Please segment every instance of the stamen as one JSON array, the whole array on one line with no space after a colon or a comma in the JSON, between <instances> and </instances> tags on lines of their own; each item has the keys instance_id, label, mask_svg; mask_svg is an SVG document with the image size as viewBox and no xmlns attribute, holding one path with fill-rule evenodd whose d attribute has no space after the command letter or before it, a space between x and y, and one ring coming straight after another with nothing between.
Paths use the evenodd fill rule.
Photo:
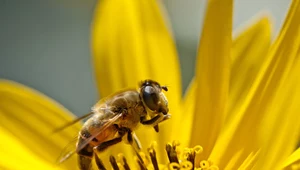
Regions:
<instances>
[{"instance_id":1,"label":"stamen","mask_svg":"<svg viewBox=\"0 0 300 170\"><path fill-rule=\"evenodd\" d=\"M95 155L95 161L97 166L99 170L106 170L106 169L103 163L100 159L97 154L93 154Z\"/></svg>"},{"instance_id":2,"label":"stamen","mask_svg":"<svg viewBox=\"0 0 300 170\"><path fill-rule=\"evenodd\" d=\"M136 157L135 158L141 170L147 170L145 163L146 160L147 162L145 154L142 152L138 153L137 151L136 153Z\"/></svg>"},{"instance_id":3,"label":"stamen","mask_svg":"<svg viewBox=\"0 0 300 170\"><path fill-rule=\"evenodd\" d=\"M213 165L213 162L205 160L202 160L199 165L201 167L195 169L198 170L219 170L219 169L217 165Z\"/></svg>"},{"instance_id":4,"label":"stamen","mask_svg":"<svg viewBox=\"0 0 300 170\"><path fill-rule=\"evenodd\" d=\"M203 153L203 149L200 145L196 145L193 149L196 153L197 154L201 153L202 151Z\"/></svg>"},{"instance_id":5,"label":"stamen","mask_svg":"<svg viewBox=\"0 0 300 170\"><path fill-rule=\"evenodd\" d=\"M209 167L209 170L219 170L219 167L217 165L213 165Z\"/></svg>"},{"instance_id":6,"label":"stamen","mask_svg":"<svg viewBox=\"0 0 300 170\"><path fill-rule=\"evenodd\" d=\"M176 162L173 162L169 164L169 170L179 170L180 168L180 164Z\"/></svg>"},{"instance_id":7,"label":"stamen","mask_svg":"<svg viewBox=\"0 0 300 170\"><path fill-rule=\"evenodd\" d=\"M147 166L150 162L149 158L145 153L141 151L140 153L139 151L139 154L142 160L143 164L147 167Z\"/></svg>"},{"instance_id":8,"label":"stamen","mask_svg":"<svg viewBox=\"0 0 300 170\"><path fill-rule=\"evenodd\" d=\"M156 153L154 149L152 148L148 148L148 151L151 159L152 165L153 163L154 170L159 170L158 164L156 156Z\"/></svg>"},{"instance_id":9,"label":"stamen","mask_svg":"<svg viewBox=\"0 0 300 170\"><path fill-rule=\"evenodd\" d=\"M194 152L190 154L187 160L188 161L191 163L192 163L192 168L191 169L195 168L194 167L195 159L195 152Z\"/></svg>"},{"instance_id":10,"label":"stamen","mask_svg":"<svg viewBox=\"0 0 300 170\"><path fill-rule=\"evenodd\" d=\"M137 159L141 161L141 163L143 163L144 165L145 155L143 152L138 152L140 153L136 152Z\"/></svg>"},{"instance_id":11,"label":"stamen","mask_svg":"<svg viewBox=\"0 0 300 170\"><path fill-rule=\"evenodd\" d=\"M192 162L188 161L184 161L182 162L181 163L181 169L184 170L189 170L193 169L194 165Z\"/></svg>"},{"instance_id":12,"label":"stamen","mask_svg":"<svg viewBox=\"0 0 300 170\"><path fill-rule=\"evenodd\" d=\"M209 168L210 167L210 163L208 161L204 160L203 159L200 163L200 167L203 169Z\"/></svg>"},{"instance_id":13,"label":"stamen","mask_svg":"<svg viewBox=\"0 0 300 170\"><path fill-rule=\"evenodd\" d=\"M157 142L155 141L153 141L150 145L149 149L150 148L155 148L157 146Z\"/></svg>"},{"instance_id":14,"label":"stamen","mask_svg":"<svg viewBox=\"0 0 300 170\"><path fill-rule=\"evenodd\" d=\"M192 165L191 169L195 168L194 167L195 160L196 154L197 154L203 151L203 148L199 145L198 145L193 148L185 148L184 153L184 157L183 155L184 159L185 159L190 162L192 163Z\"/></svg>"},{"instance_id":15,"label":"stamen","mask_svg":"<svg viewBox=\"0 0 300 170\"><path fill-rule=\"evenodd\" d=\"M176 140L175 139L172 143L174 150L176 150L176 147L180 145L180 142Z\"/></svg>"},{"instance_id":16,"label":"stamen","mask_svg":"<svg viewBox=\"0 0 300 170\"><path fill-rule=\"evenodd\" d=\"M114 170L119 170L119 167L114 156L110 156L110 162Z\"/></svg>"},{"instance_id":17,"label":"stamen","mask_svg":"<svg viewBox=\"0 0 300 170\"><path fill-rule=\"evenodd\" d=\"M119 154L118 156L120 161L118 162L121 162L121 166L123 166L125 170L130 170L130 168L128 164L126 159L123 154Z\"/></svg>"},{"instance_id":18,"label":"stamen","mask_svg":"<svg viewBox=\"0 0 300 170\"><path fill-rule=\"evenodd\" d=\"M147 169L143 163L142 163L140 159L136 159L138 164L140 168L140 170L147 170Z\"/></svg>"},{"instance_id":19,"label":"stamen","mask_svg":"<svg viewBox=\"0 0 300 170\"><path fill-rule=\"evenodd\" d=\"M140 170L145 170L150 169L155 170L159 170L159 168L163 168L170 170L219 170L218 166L213 163L212 161L208 160L202 160L199 164L195 164L196 155L203 152L203 148L199 144L192 148L185 148L182 153L182 150L178 141L176 141L167 144L166 147L167 155L170 163L163 165L159 164L157 159L156 152L155 148L156 142L153 142L147 150L148 154L147 155L143 152L138 152L135 150L136 155L134 158L138 165ZM123 154L118 154L118 163L115 158L116 157L110 156L110 162L114 170L130 170L129 166L126 159ZM95 155L96 163L99 170L106 170L104 165L97 155ZM151 163L149 162L151 158Z\"/></svg>"},{"instance_id":20,"label":"stamen","mask_svg":"<svg viewBox=\"0 0 300 170\"><path fill-rule=\"evenodd\" d=\"M117 162L118 167L120 170L124 170L122 164L119 162Z\"/></svg>"},{"instance_id":21,"label":"stamen","mask_svg":"<svg viewBox=\"0 0 300 170\"><path fill-rule=\"evenodd\" d=\"M174 162L179 163L176 150L176 145L172 146L171 144L167 144L166 147L166 149L169 161L170 161L170 163Z\"/></svg>"}]
</instances>

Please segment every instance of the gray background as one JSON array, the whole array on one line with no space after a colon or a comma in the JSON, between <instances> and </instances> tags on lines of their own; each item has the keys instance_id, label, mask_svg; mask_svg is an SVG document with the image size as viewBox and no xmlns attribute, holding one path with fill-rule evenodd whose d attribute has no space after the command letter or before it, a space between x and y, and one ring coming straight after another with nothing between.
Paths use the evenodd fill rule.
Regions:
<instances>
[{"instance_id":1,"label":"gray background","mask_svg":"<svg viewBox=\"0 0 300 170\"><path fill-rule=\"evenodd\" d=\"M93 72L90 61L91 56L89 47L90 25L96 0L0 0L0 78L10 79L24 84L36 89L49 96L62 104L76 114L80 115L88 112L90 108L98 99L93 76ZM194 65L197 45L199 37L206 1L202 0L163 0L170 18L177 43L178 51L180 56L183 81L183 88L186 88L194 73ZM291 0L238 0L235 2L234 19L234 29L244 23L260 11L266 10L270 12L274 18L275 24L274 28L277 33L281 25Z\"/></svg>"}]
</instances>

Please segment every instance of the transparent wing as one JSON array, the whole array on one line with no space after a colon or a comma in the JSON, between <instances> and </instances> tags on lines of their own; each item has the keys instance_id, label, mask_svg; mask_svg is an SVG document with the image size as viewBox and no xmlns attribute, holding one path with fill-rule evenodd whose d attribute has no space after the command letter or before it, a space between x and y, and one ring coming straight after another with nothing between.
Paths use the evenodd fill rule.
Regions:
<instances>
[{"instance_id":1,"label":"transparent wing","mask_svg":"<svg viewBox=\"0 0 300 170\"><path fill-rule=\"evenodd\" d=\"M77 146L76 147L77 143L78 137L73 139L63 150L57 161L58 165L59 164L65 161L73 155L81 150L87 145L96 137L109 127L115 123L122 115L122 113L115 113L111 111L111 108L104 108L99 110L110 112L109 116L108 116L106 121L103 125L99 127L94 127L96 128L92 131L95 133L92 133L90 137L87 138Z\"/></svg>"},{"instance_id":2,"label":"transparent wing","mask_svg":"<svg viewBox=\"0 0 300 170\"><path fill-rule=\"evenodd\" d=\"M76 153L76 145L78 138L79 137L75 137L72 141L69 142L67 146L63 149L60 155L56 161L57 164L60 164L65 161L69 158Z\"/></svg>"},{"instance_id":3,"label":"transparent wing","mask_svg":"<svg viewBox=\"0 0 300 170\"><path fill-rule=\"evenodd\" d=\"M117 113L119 114L115 114L110 118L108 119L106 123L104 123L104 125L100 127L96 127L94 130L94 133L89 137L84 140L84 142L81 142L80 145L77 146L76 152L77 152L81 150L96 137L100 134L106 129L115 123L122 115L122 113Z\"/></svg>"}]
</instances>

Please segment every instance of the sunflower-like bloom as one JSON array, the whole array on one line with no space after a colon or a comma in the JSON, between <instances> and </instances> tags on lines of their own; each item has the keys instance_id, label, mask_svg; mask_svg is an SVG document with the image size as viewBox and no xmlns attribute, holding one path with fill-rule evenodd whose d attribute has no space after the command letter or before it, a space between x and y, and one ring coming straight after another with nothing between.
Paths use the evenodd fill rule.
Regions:
<instances>
[{"instance_id":1,"label":"sunflower-like bloom","mask_svg":"<svg viewBox=\"0 0 300 170\"><path fill-rule=\"evenodd\" d=\"M106 96L125 87L134 87L140 80L153 79L169 87L169 91L166 93L172 118L161 124L160 133L155 133L153 129L140 127L136 132L145 149L150 145L150 141L157 141L156 146L152 145L142 153L137 154L135 159L129 145L119 144L107 150L105 154L112 155L109 159L115 170L119 165L127 170L127 166L154 169L166 167L170 169L262 169L300 169L300 150L297 146L300 134L300 87L300 61L299 57L300 41L300 0L293 0L278 37L271 43L271 25L268 16L262 16L253 24L245 28L239 35L232 39L232 18L233 4L232 0L209 0L199 45L194 79L182 98L179 64L174 43L160 6L155 0L102 0L97 4L92 29L92 48L94 65L99 94ZM52 130L72 120L71 113L54 101L34 90L14 82L1 79L0 86L0 129L1 133L0 148L0 169L77 169L76 159L72 158L61 165L54 167L53 163L63 149L79 130L81 125L79 123L59 133L51 134ZM107 167L108 158L100 154L99 158L103 159L103 164ZM119 160L114 159L118 153L122 153Z\"/></svg>"}]
</instances>

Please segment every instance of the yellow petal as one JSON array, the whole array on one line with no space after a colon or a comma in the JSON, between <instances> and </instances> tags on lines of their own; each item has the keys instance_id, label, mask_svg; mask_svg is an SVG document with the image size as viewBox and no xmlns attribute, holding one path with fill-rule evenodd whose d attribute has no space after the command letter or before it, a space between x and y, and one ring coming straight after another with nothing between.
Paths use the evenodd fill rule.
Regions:
<instances>
[{"instance_id":1,"label":"yellow petal","mask_svg":"<svg viewBox=\"0 0 300 170\"><path fill-rule=\"evenodd\" d=\"M297 51L299 48L299 24L298 20L300 13L298 10L298 1L293 1L293 4L290 10L285 23L281 31L279 36L272 47L258 74L243 103L235 113L233 113L233 117L227 124L224 130L218 139L218 141L214 150L214 159L217 160L219 167L224 167L227 161L229 161L233 154L241 148L245 148L245 153L244 157L247 157L248 153L258 150L260 146L258 143L260 135L260 129L257 127L260 125L262 118L266 114L273 114L268 111L269 105L274 98L274 96L278 91L282 84L284 84L287 76L293 64Z\"/></svg>"},{"instance_id":2,"label":"yellow petal","mask_svg":"<svg viewBox=\"0 0 300 170\"><path fill-rule=\"evenodd\" d=\"M243 153L243 149L242 149L238 151L234 153L235 154L231 157L230 161L229 161L224 169L224 170L228 170L237 169L235 168L239 162L240 158L241 160L241 156Z\"/></svg>"},{"instance_id":3,"label":"yellow petal","mask_svg":"<svg viewBox=\"0 0 300 170\"><path fill-rule=\"evenodd\" d=\"M53 164L50 164L46 162L41 158L34 153L31 152L33 151L27 148L26 144L25 144L12 134L0 126L1 139L0 152L1 157L0 162L0 168L3 169L11 169L16 170L33 169L54 170L54 169L59 170L59 168L54 166Z\"/></svg>"},{"instance_id":4,"label":"yellow petal","mask_svg":"<svg viewBox=\"0 0 300 170\"><path fill-rule=\"evenodd\" d=\"M300 166L300 161L299 163L300 159L300 148L299 146L297 150L296 150L285 160L284 161L281 167L279 168L283 168L287 167L292 166L296 163L298 162L299 168Z\"/></svg>"},{"instance_id":5,"label":"yellow petal","mask_svg":"<svg viewBox=\"0 0 300 170\"><path fill-rule=\"evenodd\" d=\"M286 80L285 83L279 86L279 92L275 95L274 100L267 110L267 114L263 117L262 126L260 130L261 134L260 138L262 143L262 150L258 164L256 169L280 169L280 164L293 152L299 141L300 123L299 125L300 119L299 113L300 107L299 103L300 101L300 61L298 56L294 68ZM299 9L299 15L300 13L300 7ZM299 34L297 36L300 38Z\"/></svg>"},{"instance_id":6,"label":"yellow petal","mask_svg":"<svg viewBox=\"0 0 300 170\"><path fill-rule=\"evenodd\" d=\"M161 125L159 134L155 133L153 129L140 131L136 134L141 140L142 144L149 145L151 140L157 140L161 148L158 150L163 150L165 143L170 140L172 127L180 120L180 115L181 85L179 65L174 43L168 28L165 23L164 17L162 16L160 7L156 0L138 1L140 0L102 0L97 6L95 12L92 30L92 46L93 58L98 88L101 96L106 96L121 89L128 87L136 87L138 82L145 79L153 79L164 85L169 86L169 90L166 94L169 100L170 113L172 114L172 121L167 121Z\"/></svg>"},{"instance_id":7,"label":"yellow petal","mask_svg":"<svg viewBox=\"0 0 300 170\"><path fill-rule=\"evenodd\" d=\"M150 78L158 81L163 84L169 85L172 93L180 96L180 73L178 60L173 40L166 25L156 0L143 1L131 0L103 0L96 7L93 25L92 44L93 56L98 86L101 96L106 96L123 88L128 87L136 87L137 83L144 79Z\"/></svg>"},{"instance_id":8,"label":"yellow petal","mask_svg":"<svg viewBox=\"0 0 300 170\"><path fill-rule=\"evenodd\" d=\"M226 110L226 105L228 97L228 92L229 78L231 42L232 22L232 8L233 4L232 0L209 0L208 5L199 48L196 73L197 88L196 92L197 96L194 100L196 102L195 107L196 105L194 116L192 138L190 146L193 146L199 143L204 149L203 154L206 158L211 151L222 125Z\"/></svg>"},{"instance_id":9,"label":"yellow petal","mask_svg":"<svg viewBox=\"0 0 300 170\"><path fill-rule=\"evenodd\" d=\"M256 162L259 152L260 151L255 152L251 152L246 158L245 160L242 155L245 154L243 148L235 153L234 154L229 161L224 169L225 170L230 170L234 169L245 170L252 169L254 165ZM243 159L242 164L240 164L242 158Z\"/></svg>"},{"instance_id":10,"label":"yellow petal","mask_svg":"<svg viewBox=\"0 0 300 170\"><path fill-rule=\"evenodd\" d=\"M239 169L243 170L243 169L247 170L245 169L252 169L255 163L256 163L257 157L259 153L259 151L255 152L251 152L248 156L239 167Z\"/></svg>"},{"instance_id":11,"label":"yellow petal","mask_svg":"<svg viewBox=\"0 0 300 170\"><path fill-rule=\"evenodd\" d=\"M77 134L81 124L77 124L57 134L50 133L55 129L65 124L73 119L70 112L52 100L34 90L14 82L4 80L0 80L0 126L15 136L16 140L20 141L23 145L25 147L42 160L51 164L53 164L59 156L64 148ZM78 166L74 158L67 161L63 166L73 169ZM0 145L5 145L2 140L1 139Z\"/></svg>"},{"instance_id":12,"label":"yellow petal","mask_svg":"<svg viewBox=\"0 0 300 170\"><path fill-rule=\"evenodd\" d=\"M180 128L178 128L177 135L177 139L175 136L174 139L179 140L183 147L188 147L191 139L192 137L191 135L193 130L191 122L192 122L194 118L195 108L195 100L197 96L196 91L197 83L198 82L193 79L188 88L185 95L182 103L182 107L184 112L184 118L182 118L180 124ZM176 136L176 134L173 135Z\"/></svg>"},{"instance_id":13,"label":"yellow petal","mask_svg":"<svg viewBox=\"0 0 300 170\"><path fill-rule=\"evenodd\" d=\"M276 42L272 51L277 59L276 63L277 69L275 70L271 68L274 78L273 90L273 94L274 98L270 106L266 108L266 112L263 116L263 120L259 130L260 134L260 138L263 144L260 162L258 162L257 169L274 169L274 167L279 167L280 163L289 155L290 155L296 146L299 140L300 122L299 112L300 90L300 76L299 78L300 68L299 52L300 44L300 25L299 21L300 13L300 0L294 0L292 3L286 20L279 36L279 40ZM267 81L272 83L272 79Z\"/></svg>"},{"instance_id":14,"label":"yellow petal","mask_svg":"<svg viewBox=\"0 0 300 170\"><path fill-rule=\"evenodd\" d=\"M247 28L233 41L232 54L231 70L230 81L229 98L228 115L227 119L230 119L231 115L237 107L244 101L245 95L247 95L253 83L264 60L266 55L269 50L271 39L271 26L269 18L267 16L263 16L258 19L255 24L252 24Z\"/></svg>"}]
</instances>

